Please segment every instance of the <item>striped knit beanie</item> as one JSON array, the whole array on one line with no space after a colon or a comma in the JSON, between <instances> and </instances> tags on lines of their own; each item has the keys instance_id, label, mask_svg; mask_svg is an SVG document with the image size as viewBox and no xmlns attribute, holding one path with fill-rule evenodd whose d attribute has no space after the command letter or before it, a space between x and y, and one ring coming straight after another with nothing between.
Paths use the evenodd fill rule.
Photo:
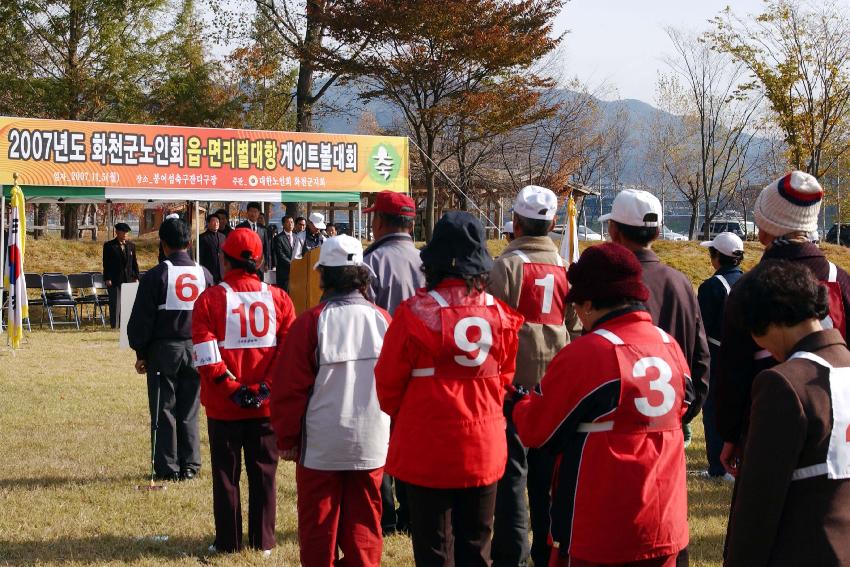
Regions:
<instances>
[{"instance_id":1,"label":"striped knit beanie","mask_svg":"<svg viewBox=\"0 0 850 567\"><path fill-rule=\"evenodd\" d=\"M801 171L794 171L771 183L761 191L756 200L754 210L755 221L760 229L775 237L780 237L793 232L812 232L817 230L817 221L824 190L814 176Z\"/></svg>"}]
</instances>

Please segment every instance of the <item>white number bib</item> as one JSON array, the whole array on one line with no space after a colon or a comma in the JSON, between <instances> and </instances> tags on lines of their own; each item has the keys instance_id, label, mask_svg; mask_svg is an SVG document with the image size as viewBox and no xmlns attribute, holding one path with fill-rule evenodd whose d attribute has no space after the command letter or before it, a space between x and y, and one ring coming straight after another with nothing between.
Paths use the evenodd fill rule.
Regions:
<instances>
[{"instance_id":1,"label":"white number bib","mask_svg":"<svg viewBox=\"0 0 850 567\"><path fill-rule=\"evenodd\" d=\"M788 359L799 358L804 358L825 367L830 370L829 380L832 405L833 425L827 454L826 471L827 477L834 480L850 478L850 368L836 368L819 356L806 352L796 352Z\"/></svg>"},{"instance_id":2,"label":"white number bib","mask_svg":"<svg viewBox=\"0 0 850 567\"><path fill-rule=\"evenodd\" d=\"M167 281L166 300L164 305L159 306L160 309L172 311L191 311L197 299L206 286L206 281L202 268L196 265L190 266L176 266L166 259L167 271Z\"/></svg>"},{"instance_id":3,"label":"white number bib","mask_svg":"<svg viewBox=\"0 0 850 567\"><path fill-rule=\"evenodd\" d=\"M260 291L250 292L235 292L227 283L221 283L226 291L227 304L225 338L222 344L223 348L230 349L271 347L277 346L276 337L276 313L272 293L264 282Z\"/></svg>"}]
</instances>

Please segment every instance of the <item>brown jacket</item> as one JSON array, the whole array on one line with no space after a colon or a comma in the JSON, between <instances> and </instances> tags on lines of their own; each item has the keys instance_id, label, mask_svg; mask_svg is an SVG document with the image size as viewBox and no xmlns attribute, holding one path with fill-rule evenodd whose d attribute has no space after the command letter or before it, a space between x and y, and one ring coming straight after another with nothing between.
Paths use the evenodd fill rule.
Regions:
<instances>
[{"instance_id":1,"label":"brown jacket","mask_svg":"<svg viewBox=\"0 0 850 567\"><path fill-rule=\"evenodd\" d=\"M565 315L565 324L555 325L524 323L519 332L519 345L514 383L530 389L538 384L551 360L569 341L568 329L574 328L576 318L575 313L571 305L567 305ZM515 309L519 306L524 260L512 252L520 250L534 263L557 264L558 250L553 241L548 236L536 237L525 237L515 238L495 262L490 274L490 293Z\"/></svg>"},{"instance_id":2,"label":"brown jacket","mask_svg":"<svg viewBox=\"0 0 850 567\"><path fill-rule=\"evenodd\" d=\"M682 350L691 372L692 390L687 393L689 407L683 419L688 424L700 411L708 392L710 354L697 298L690 280L682 273L662 263L656 254L651 249L640 249L634 252L643 267L642 281L651 293L646 303L655 324L675 338Z\"/></svg>"},{"instance_id":3,"label":"brown jacket","mask_svg":"<svg viewBox=\"0 0 850 567\"><path fill-rule=\"evenodd\" d=\"M824 475L792 481L792 474L797 469L825 463L833 422L828 369L808 360L794 358L757 375L753 383L749 428L728 529L725 565L729 567L793 566L808 565L822 567L850 565L850 480L830 480ZM812 352L836 367L850 367L850 354L839 332L831 329L813 333L802 340L791 350Z\"/></svg>"}]
</instances>

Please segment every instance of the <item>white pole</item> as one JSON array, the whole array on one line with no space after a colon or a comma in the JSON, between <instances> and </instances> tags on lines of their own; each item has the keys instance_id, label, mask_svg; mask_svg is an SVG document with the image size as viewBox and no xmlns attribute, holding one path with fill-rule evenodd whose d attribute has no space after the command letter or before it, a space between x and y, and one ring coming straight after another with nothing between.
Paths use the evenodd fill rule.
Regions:
<instances>
[{"instance_id":1,"label":"white pole","mask_svg":"<svg viewBox=\"0 0 850 567\"><path fill-rule=\"evenodd\" d=\"M195 259L196 263L199 263L199 244L200 228L199 207L199 203L196 199L195 204Z\"/></svg>"}]
</instances>

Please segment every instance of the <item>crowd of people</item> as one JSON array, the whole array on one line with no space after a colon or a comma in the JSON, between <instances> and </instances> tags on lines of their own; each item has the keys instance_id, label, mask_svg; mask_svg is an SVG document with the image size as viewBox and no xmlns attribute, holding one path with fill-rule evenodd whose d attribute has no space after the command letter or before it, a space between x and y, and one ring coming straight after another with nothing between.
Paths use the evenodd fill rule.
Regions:
<instances>
[{"instance_id":1,"label":"crowd of people","mask_svg":"<svg viewBox=\"0 0 850 567\"><path fill-rule=\"evenodd\" d=\"M725 566L850 565L850 355L845 342L850 279L807 238L815 228L824 192L815 178L795 171L762 189L753 212L765 252L756 268L743 274L744 242L726 232L703 244L715 273L695 292L688 277L661 262L651 248L663 223L660 201L647 191L623 190L605 219L612 242L591 246L569 267L549 237L559 204L552 190L529 185L515 197L507 248L493 260L481 223L467 212L448 212L435 224L432 239L419 251L411 236L417 207L408 195L379 193L372 208L375 241L364 251L358 239L333 233L320 215L283 219L282 232L269 241L255 202L248 205L248 220L226 234L227 220L212 215L201 241L202 267L188 258L189 228L181 219L166 219L159 231L166 259L142 277L128 330L138 372L147 374L152 428L156 433L154 473L164 480L190 480L199 474L198 401L206 408L209 434L215 539L210 551L233 552L248 546L269 555L275 546L276 472L279 459L295 462L300 559L305 566L380 566L385 534L409 533L417 566L669 567L687 565L689 536L685 452L691 421L702 411L706 434L707 478L735 482L724 552ZM285 289L287 262L318 246L322 302L297 316ZM243 461L248 480L248 542L243 544L239 485ZM277 266L278 285L262 283L262 271L271 262Z\"/></svg>"}]
</instances>

